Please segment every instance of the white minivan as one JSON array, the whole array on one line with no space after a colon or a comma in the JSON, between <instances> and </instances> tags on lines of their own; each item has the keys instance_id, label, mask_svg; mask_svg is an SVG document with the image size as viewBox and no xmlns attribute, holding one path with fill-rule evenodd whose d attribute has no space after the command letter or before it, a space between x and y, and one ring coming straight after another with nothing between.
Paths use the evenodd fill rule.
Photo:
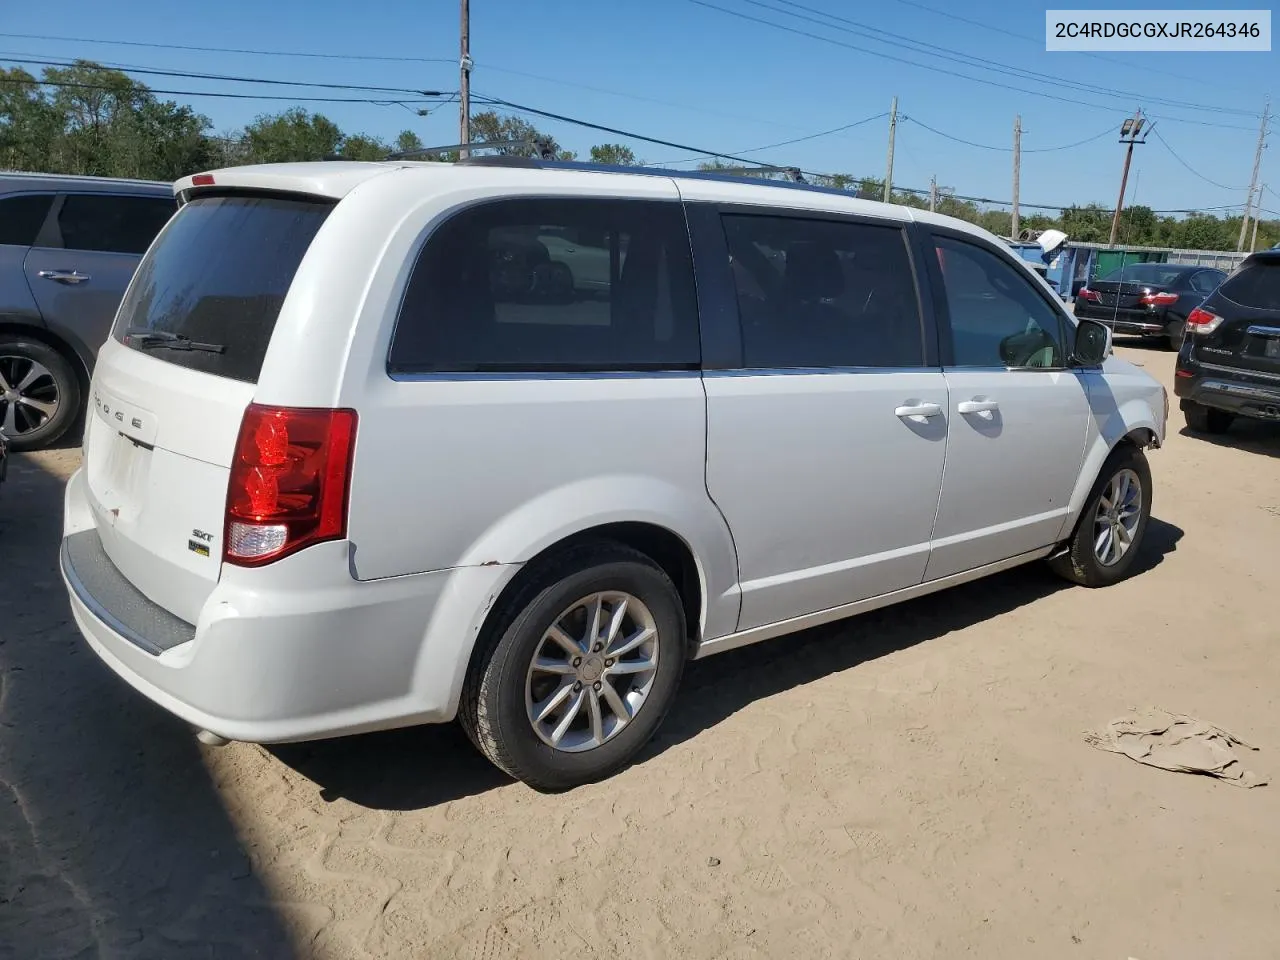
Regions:
<instances>
[{"instance_id":1,"label":"white minivan","mask_svg":"<svg viewBox=\"0 0 1280 960\"><path fill-rule=\"evenodd\" d=\"M142 259L94 372L83 465L67 484L61 566L76 621L96 653L134 688L196 727L207 742L304 740L459 718L476 745L503 770L541 789L564 788L610 774L638 753L672 704L685 663L1045 558L1076 583L1105 586L1129 573L1147 525L1153 490L1143 450L1163 442L1168 399L1151 376L1112 355L1106 327L1072 318L1045 283L991 234L956 220L815 188L716 176L494 158L449 164L332 162L236 168L195 175L175 184L180 208Z\"/></svg>"}]
</instances>

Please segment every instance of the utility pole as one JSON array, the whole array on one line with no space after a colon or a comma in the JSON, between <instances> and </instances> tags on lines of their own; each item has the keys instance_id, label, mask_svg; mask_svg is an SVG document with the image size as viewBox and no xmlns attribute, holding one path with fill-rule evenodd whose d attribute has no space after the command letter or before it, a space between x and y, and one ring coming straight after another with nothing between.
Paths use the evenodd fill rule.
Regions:
<instances>
[{"instance_id":1,"label":"utility pole","mask_svg":"<svg viewBox=\"0 0 1280 960\"><path fill-rule=\"evenodd\" d=\"M1021 134L1021 118L1019 114L1015 117L1013 149L1012 211L1011 216L1011 239L1017 240L1019 236L1020 216L1019 208L1020 180Z\"/></svg>"},{"instance_id":2,"label":"utility pole","mask_svg":"<svg viewBox=\"0 0 1280 960\"><path fill-rule=\"evenodd\" d=\"M1244 244L1257 186L1261 158L1265 143L1269 114L1270 102L1268 97L1265 103L1262 117L1249 189L1237 247L1237 251L1243 251Z\"/></svg>"},{"instance_id":3,"label":"utility pole","mask_svg":"<svg viewBox=\"0 0 1280 960\"><path fill-rule=\"evenodd\" d=\"M1267 189L1266 185L1262 184L1258 192L1258 196L1255 205L1255 211L1253 219L1252 232L1252 236L1250 246L1250 252L1256 251L1257 247L1257 236L1258 224L1260 217L1260 206L1263 192Z\"/></svg>"},{"instance_id":4,"label":"utility pole","mask_svg":"<svg viewBox=\"0 0 1280 960\"><path fill-rule=\"evenodd\" d=\"M1120 143L1127 144L1127 148L1124 161L1120 191L1117 207L1114 213L1110 233L1109 246L1116 243L1120 219L1123 207L1128 175L1132 158L1134 145L1138 143L1145 143L1145 137L1140 141L1138 137L1146 122L1139 109L1133 118L1126 119L1122 125Z\"/></svg>"},{"instance_id":5,"label":"utility pole","mask_svg":"<svg viewBox=\"0 0 1280 960\"><path fill-rule=\"evenodd\" d=\"M937 187L936 175L931 176L930 186L929 205L929 212L935 212L938 194Z\"/></svg>"},{"instance_id":6,"label":"utility pole","mask_svg":"<svg viewBox=\"0 0 1280 960\"><path fill-rule=\"evenodd\" d=\"M459 143L463 145L459 153L460 158L466 159L471 155L467 146L470 142L470 76L472 65L469 50L469 0L461 0L460 19L460 128Z\"/></svg>"},{"instance_id":7,"label":"utility pole","mask_svg":"<svg viewBox=\"0 0 1280 960\"><path fill-rule=\"evenodd\" d=\"M892 100L889 129L886 176L884 185L883 202L889 202L891 197L894 158L894 150L898 108L898 99L895 95Z\"/></svg>"}]
</instances>

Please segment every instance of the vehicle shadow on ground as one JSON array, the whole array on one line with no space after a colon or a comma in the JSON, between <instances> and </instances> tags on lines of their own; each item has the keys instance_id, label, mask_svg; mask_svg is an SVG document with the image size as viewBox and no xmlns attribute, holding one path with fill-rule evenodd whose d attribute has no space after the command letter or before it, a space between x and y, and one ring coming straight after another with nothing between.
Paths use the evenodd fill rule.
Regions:
<instances>
[{"instance_id":1,"label":"vehicle shadow on ground","mask_svg":"<svg viewBox=\"0 0 1280 960\"><path fill-rule=\"evenodd\" d=\"M189 728L135 693L104 666L82 640L72 621L58 569L63 483L27 456L14 456L8 480L0 486L0 790L0 956L18 958L107 956L167 960L186 956L287 958L301 955L273 907L265 883L253 873Z\"/></svg>"},{"instance_id":2,"label":"vehicle shadow on ground","mask_svg":"<svg viewBox=\"0 0 1280 960\"><path fill-rule=\"evenodd\" d=\"M1262 421L1245 418L1237 418L1232 423L1228 432L1224 434L1195 433L1185 426L1179 431L1180 435L1197 441L1280 459L1280 423Z\"/></svg>"},{"instance_id":3,"label":"vehicle shadow on ground","mask_svg":"<svg viewBox=\"0 0 1280 960\"><path fill-rule=\"evenodd\" d=\"M717 725L750 703L989 619L1071 587L1040 564L1034 564L936 594L786 637L732 651L689 665L674 706L659 733L638 759L650 758ZM475 750L455 723L274 748L274 755L320 786L325 799L341 797L365 807L390 810L421 809L511 783ZM1146 574L1177 548L1184 531L1152 516L1134 574Z\"/></svg>"}]
</instances>

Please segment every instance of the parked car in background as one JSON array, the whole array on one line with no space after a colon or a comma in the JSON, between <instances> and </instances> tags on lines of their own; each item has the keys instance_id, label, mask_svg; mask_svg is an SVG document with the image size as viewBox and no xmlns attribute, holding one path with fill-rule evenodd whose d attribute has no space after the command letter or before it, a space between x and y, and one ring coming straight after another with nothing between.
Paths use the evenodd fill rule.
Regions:
<instances>
[{"instance_id":1,"label":"parked car in background","mask_svg":"<svg viewBox=\"0 0 1280 960\"><path fill-rule=\"evenodd\" d=\"M0 484L6 479L8 462L8 444L3 434L0 434Z\"/></svg>"},{"instance_id":2,"label":"parked car in background","mask_svg":"<svg viewBox=\"0 0 1280 960\"><path fill-rule=\"evenodd\" d=\"M99 346L107 339L114 314L143 252L177 208L169 183L0 172L0 429L14 451L39 449L58 440L79 418Z\"/></svg>"},{"instance_id":3,"label":"parked car in background","mask_svg":"<svg viewBox=\"0 0 1280 960\"><path fill-rule=\"evenodd\" d=\"M1076 295L1075 316L1103 321L1117 333L1163 338L1171 349L1176 350L1182 341L1188 316L1228 275L1217 268L1156 263L1136 263L1127 265L1080 289Z\"/></svg>"},{"instance_id":4,"label":"parked car in background","mask_svg":"<svg viewBox=\"0 0 1280 960\"><path fill-rule=\"evenodd\" d=\"M644 746L672 704L686 661L815 626L1038 560L1090 588L1114 584L1134 571L1153 497L1145 451L1164 439L1168 397L1148 373L1112 354L1106 326L1072 318L1049 287L992 234L958 220L806 186L748 183L742 178L511 160L510 164L319 163L226 169L178 181L183 206L143 259L94 374L83 464L66 486L61 567L74 617L90 645L121 678L216 741L301 740L459 718L479 750L510 774L542 788L566 788L616 771ZM536 279L550 262L603 286L588 298L542 296ZM571 237L558 249L512 237Z\"/></svg>"},{"instance_id":5,"label":"parked car in background","mask_svg":"<svg viewBox=\"0 0 1280 960\"><path fill-rule=\"evenodd\" d=\"M1188 427L1197 432L1224 433L1237 416L1280 422L1280 249L1252 253L1187 320L1187 334L1176 363L1175 390Z\"/></svg>"}]
</instances>

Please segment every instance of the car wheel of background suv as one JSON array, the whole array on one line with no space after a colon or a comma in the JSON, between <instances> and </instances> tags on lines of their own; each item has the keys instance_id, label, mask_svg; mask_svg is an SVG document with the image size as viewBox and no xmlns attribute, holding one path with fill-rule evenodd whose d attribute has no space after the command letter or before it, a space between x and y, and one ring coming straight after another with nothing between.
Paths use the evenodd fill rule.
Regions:
<instances>
[{"instance_id":1,"label":"car wheel of background suv","mask_svg":"<svg viewBox=\"0 0 1280 960\"><path fill-rule=\"evenodd\" d=\"M1186 403L1183 412L1187 427L1194 432L1213 434L1226 433L1234 419L1233 415L1226 411L1195 403Z\"/></svg>"},{"instance_id":2,"label":"car wheel of background suv","mask_svg":"<svg viewBox=\"0 0 1280 960\"><path fill-rule=\"evenodd\" d=\"M79 380L73 367L61 353L44 343L16 336L0 336L0 427L13 451L30 451L46 447L61 438L76 420L80 409L81 392Z\"/></svg>"},{"instance_id":3,"label":"car wheel of background suv","mask_svg":"<svg viewBox=\"0 0 1280 960\"><path fill-rule=\"evenodd\" d=\"M1167 349L1175 352L1179 351L1185 336L1185 319L1174 318L1170 320L1166 327L1166 335L1165 340Z\"/></svg>"}]
</instances>

